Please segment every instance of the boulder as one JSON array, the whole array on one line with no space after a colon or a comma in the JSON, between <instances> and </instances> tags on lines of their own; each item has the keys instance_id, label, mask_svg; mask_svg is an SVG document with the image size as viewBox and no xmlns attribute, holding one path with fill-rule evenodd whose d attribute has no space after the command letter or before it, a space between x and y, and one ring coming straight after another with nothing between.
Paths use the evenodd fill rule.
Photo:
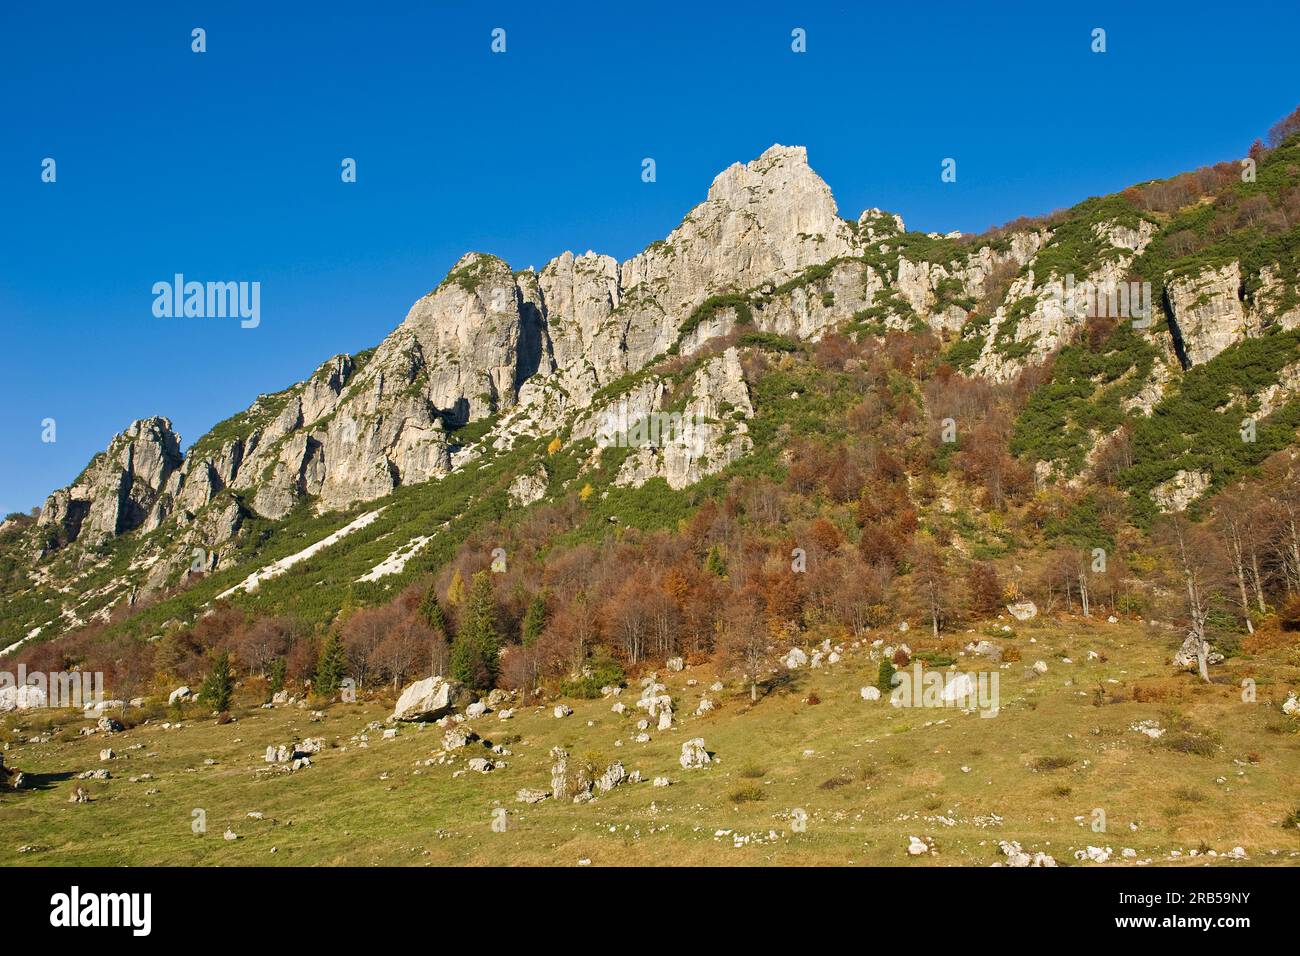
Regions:
<instances>
[{"instance_id":1,"label":"boulder","mask_svg":"<svg viewBox=\"0 0 1300 956\"><path fill-rule=\"evenodd\" d=\"M1172 666L1187 669L1195 669L1199 667L1198 655L1200 642L1194 634L1188 634L1172 661ZM1215 665L1223 662L1224 656L1211 648L1207 655L1207 664Z\"/></svg>"},{"instance_id":2,"label":"boulder","mask_svg":"<svg viewBox=\"0 0 1300 956\"><path fill-rule=\"evenodd\" d=\"M860 689L860 696L865 701L877 701L881 699L881 692L876 686L867 686Z\"/></svg>"},{"instance_id":3,"label":"boulder","mask_svg":"<svg viewBox=\"0 0 1300 956\"><path fill-rule=\"evenodd\" d=\"M442 745L444 750L450 751L461 749L479 738L474 731L464 724L452 726L444 735Z\"/></svg>"},{"instance_id":4,"label":"boulder","mask_svg":"<svg viewBox=\"0 0 1300 956\"><path fill-rule=\"evenodd\" d=\"M966 673L957 673L947 680L941 693L941 699L945 702L961 703L973 705L976 698L976 686L970 675Z\"/></svg>"},{"instance_id":5,"label":"boulder","mask_svg":"<svg viewBox=\"0 0 1300 956\"><path fill-rule=\"evenodd\" d=\"M786 668L792 670L807 664L809 660L808 656L801 648L793 648L782 658L782 662Z\"/></svg>"},{"instance_id":6,"label":"boulder","mask_svg":"<svg viewBox=\"0 0 1300 956\"><path fill-rule=\"evenodd\" d=\"M461 683L436 676L432 676L408 685L403 691L390 719L404 721L431 721L450 713L463 703L468 693Z\"/></svg>"},{"instance_id":7,"label":"boulder","mask_svg":"<svg viewBox=\"0 0 1300 956\"><path fill-rule=\"evenodd\" d=\"M172 691L168 698L168 705L172 705L181 702L189 701L193 698L193 694L189 686L181 686Z\"/></svg>"},{"instance_id":8,"label":"boulder","mask_svg":"<svg viewBox=\"0 0 1300 956\"><path fill-rule=\"evenodd\" d=\"M37 685L11 686L0 688L0 712L43 708L47 706L48 699L45 691Z\"/></svg>"},{"instance_id":9,"label":"boulder","mask_svg":"<svg viewBox=\"0 0 1300 956\"><path fill-rule=\"evenodd\" d=\"M712 762L712 757L706 749L703 738L694 738L683 743L679 763L683 769L699 769Z\"/></svg>"},{"instance_id":10,"label":"boulder","mask_svg":"<svg viewBox=\"0 0 1300 956\"><path fill-rule=\"evenodd\" d=\"M602 793L606 793L625 781L628 775L622 763L615 760L595 782L595 789Z\"/></svg>"},{"instance_id":11,"label":"boulder","mask_svg":"<svg viewBox=\"0 0 1300 956\"><path fill-rule=\"evenodd\" d=\"M1006 605L1006 609L1017 621L1024 622L1032 619L1036 617L1038 613L1037 605L1032 600L1024 600Z\"/></svg>"}]
</instances>

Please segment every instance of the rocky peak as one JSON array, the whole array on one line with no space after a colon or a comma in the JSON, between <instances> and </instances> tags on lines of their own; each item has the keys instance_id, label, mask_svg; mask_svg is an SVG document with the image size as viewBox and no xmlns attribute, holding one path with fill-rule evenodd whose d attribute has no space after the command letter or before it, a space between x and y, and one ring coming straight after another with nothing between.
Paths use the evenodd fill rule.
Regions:
<instances>
[{"instance_id":1,"label":"rocky peak","mask_svg":"<svg viewBox=\"0 0 1300 956\"><path fill-rule=\"evenodd\" d=\"M82 538L95 542L153 522L156 504L168 480L183 462L179 437L173 430L171 421L164 417L153 417L136 421L112 439L105 451L97 455L73 484L48 496L37 523L54 531L60 545Z\"/></svg>"}]
</instances>

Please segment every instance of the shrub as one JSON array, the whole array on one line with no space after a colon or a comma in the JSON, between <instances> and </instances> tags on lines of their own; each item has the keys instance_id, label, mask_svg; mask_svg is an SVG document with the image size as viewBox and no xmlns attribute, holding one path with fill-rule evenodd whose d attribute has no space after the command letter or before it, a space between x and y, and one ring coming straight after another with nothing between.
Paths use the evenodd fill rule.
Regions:
<instances>
[{"instance_id":1,"label":"shrub","mask_svg":"<svg viewBox=\"0 0 1300 956\"><path fill-rule=\"evenodd\" d=\"M956 663L956 658L948 654L933 650L927 650L916 652L914 659L922 662L930 666L939 668L951 666Z\"/></svg>"},{"instance_id":2,"label":"shrub","mask_svg":"<svg viewBox=\"0 0 1300 956\"><path fill-rule=\"evenodd\" d=\"M625 681L625 673L621 665L601 647L591 657L579 675L562 681L560 689L563 695L583 699L595 699L601 696L601 688L608 686L621 686Z\"/></svg>"},{"instance_id":3,"label":"shrub","mask_svg":"<svg viewBox=\"0 0 1300 956\"><path fill-rule=\"evenodd\" d=\"M1218 746L1212 739L1198 734L1187 732L1180 732L1166 736L1162 742L1163 746L1175 751L1205 757L1212 756L1217 752Z\"/></svg>"},{"instance_id":4,"label":"shrub","mask_svg":"<svg viewBox=\"0 0 1300 956\"><path fill-rule=\"evenodd\" d=\"M881 661L879 667L876 685L883 695L887 695L892 694L894 678L896 671L891 661L887 659Z\"/></svg>"},{"instance_id":5,"label":"shrub","mask_svg":"<svg viewBox=\"0 0 1300 956\"><path fill-rule=\"evenodd\" d=\"M758 802L764 799L764 794L762 788L757 785L745 785L732 790L728 798L734 803Z\"/></svg>"},{"instance_id":6,"label":"shrub","mask_svg":"<svg viewBox=\"0 0 1300 956\"><path fill-rule=\"evenodd\" d=\"M1048 772L1066 768L1074 764L1077 758L1064 755L1054 755L1035 758L1030 765L1035 772Z\"/></svg>"},{"instance_id":7,"label":"shrub","mask_svg":"<svg viewBox=\"0 0 1300 956\"><path fill-rule=\"evenodd\" d=\"M1300 592L1290 596L1283 604L1278 614L1278 623L1283 631L1291 632L1300 631Z\"/></svg>"}]
</instances>

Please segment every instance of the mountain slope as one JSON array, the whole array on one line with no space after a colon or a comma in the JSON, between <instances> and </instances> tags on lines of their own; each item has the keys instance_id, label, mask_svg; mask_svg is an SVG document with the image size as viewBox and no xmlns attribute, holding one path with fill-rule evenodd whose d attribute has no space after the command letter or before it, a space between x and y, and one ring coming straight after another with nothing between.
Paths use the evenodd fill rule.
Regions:
<instances>
[{"instance_id":1,"label":"mountain slope","mask_svg":"<svg viewBox=\"0 0 1300 956\"><path fill-rule=\"evenodd\" d=\"M820 347L847 337L867 361L893 335L941 343L947 366L977 381L1024 391L1008 447L1040 485L1081 482L1119 457L1118 481L1140 516L1184 506L1295 442L1300 361L1300 294L1297 283L1300 140L1292 133L1259 154L1254 181L1242 182L1236 163L1141 187L976 237L907 233L900 218L874 209L846 221L801 148L774 146L756 160L724 170L678 228L630 260L565 253L534 274L480 253L468 253L376 349L332 358L305 381L266 396L202 437L184 454L167 418L132 423L74 484L51 494L35 523L14 515L0 528L5 608L0 646L44 638L88 622L135 615L135 633L193 615L256 570L294 555L381 506L383 512L320 560L235 598L269 610L296 607L325 622L348 596L381 598L418 574L438 569L471 533L533 501L560 501L586 490L589 529L608 521L670 527L713 493L710 475L785 474L798 395L828 395L827 415L843 413L850 401L816 357ZM607 447L609 414L625 422L659 411L690 414L707 423L700 449ZM1151 283L1150 323L1093 314L1066 289L1084 283ZM942 399L896 382L934 422L947 417ZM1257 421L1255 441L1232 440L1246 415ZM762 383L745 370L756 361L777 370Z\"/></svg>"}]
</instances>

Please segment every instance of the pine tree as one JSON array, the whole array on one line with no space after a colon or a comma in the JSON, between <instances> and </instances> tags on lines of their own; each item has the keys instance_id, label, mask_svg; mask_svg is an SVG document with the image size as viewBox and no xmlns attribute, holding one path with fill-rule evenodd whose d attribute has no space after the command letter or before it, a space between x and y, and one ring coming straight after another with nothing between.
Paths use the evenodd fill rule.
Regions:
<instances>
[{"instance_id":1,"label":"pine tree","mask_svg":"<svg viewBox=\"0 0 1300 956\"><path fill-rule=\"evenodd\" d=\"M523 619L521 639L524 646L532 646L540 636L545 626L547 610L545 598L543 594L539 592L530 603Z\"/></svg>"},{"instance_id":2,"label":"pine tree","mask_svg":"<svg viewBox=\"0 0 1300 956\"><path fill-rule=\"evenodd\" d=\"M346 675L346 657L339 629L331 629L320 654L315 674L314 685L315 692L323 696L331 696L339 690Z\"/></svg>"},{"instance_id":3,"label":"pine tree","mask_svg":"<svg viewBox=\"0 0 1300 956\"><path fill-rule=\"evenodd\" d=\"M229 653L223 651L214 656L212 666L205 678L200 690L200 700L217 712L225 712L230 706L234 684Z\"/></svg>"},{"instance_id":4,"label":"pine tree","mask_svg":"<svg viewBox=\"0 0 1300 956\"><path fill-rule=\"evenodd\" d=\"M705 570L721 578L725 578L727 573L726 563L719 547L715 545L709 548L706 558L705 565Z\"/></svg>"},{"instance_id":5,"label":"pine tree","mask_svg":"<svg viewBox=\"0 0 1300 956\"><path fill-rule=\"evenodd\" d=\"M436 588L430 587L421 602L418 608L419 615L433 630L438 636L444 639L448 637L449 631L445 615L437 598Z\"/></svg>"},{"instance_id":6,"label":"pine tree","mask_svg":"<svg viewBox=\"0 0 1300 956\"><path fill-rule=\"evenodd\" d=\"M499 650L501 641L496 622L496 605L492 582L488 572L479 572L474 575L459 629L451 648L450 669L453 678L475 689L488 689L494 684L497 672Z\"/></svg>"}]
</instances>

